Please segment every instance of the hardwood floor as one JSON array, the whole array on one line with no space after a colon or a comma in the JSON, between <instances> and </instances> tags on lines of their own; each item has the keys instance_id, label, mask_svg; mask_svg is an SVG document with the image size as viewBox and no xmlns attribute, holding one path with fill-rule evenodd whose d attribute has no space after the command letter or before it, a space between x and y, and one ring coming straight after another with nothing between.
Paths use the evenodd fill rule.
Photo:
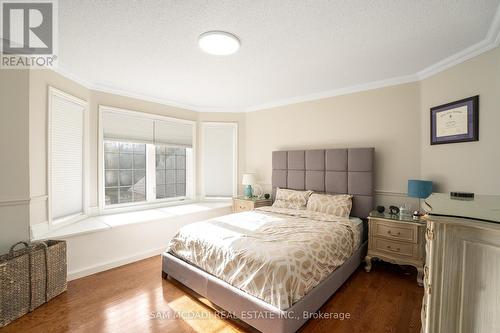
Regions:
<instances>
[{"instance_id":1,"label":"hardwood floor","mask_svg":"<svg viewBox=\"0 0 500 333\"><path fill-rule=\"evenodd\" d=\"M161 278L161 260L158 256L70 282L68 291L46 304L2 329L0 333L15 332L201 332L215 333L236 332L244 332L248 329L235 322L218 318L213 310L197 301L178 284ZM420 332L420 311L423 289L417 286L414 271L407 272L398 266L375 262L371 272L367 273L360 267L351 277L322 308L321 312L350 313L350 319L310 319L299 332Z\"/></svg>"}]
</instances>

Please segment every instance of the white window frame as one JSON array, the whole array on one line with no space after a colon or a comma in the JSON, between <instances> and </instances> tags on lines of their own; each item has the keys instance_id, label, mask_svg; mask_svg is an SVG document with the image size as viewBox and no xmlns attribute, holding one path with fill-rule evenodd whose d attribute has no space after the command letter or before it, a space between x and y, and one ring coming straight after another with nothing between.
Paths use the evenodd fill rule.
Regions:
<instances>
[{"instance_id":1,"label":"white window frame","mask_svg":"<svg viewBox=\"0 0 500 333\"><path fill-rule=\"evenodd\" d=\"M89 192L89 165L90 167L89 159L90 155L89 148L89 113L88 102L51 86L48 87L47 112L47 134L46 138L47 148L47 159L46 163L47 167L47 184L46 184L48 193L47 204L47 213L49 228L58 227L76 222L83 219L87 218L89 214ZM51 136L52 128L51 124L52 120L52 115L53 95L79 105L84 108L83 123L83 173L82 177L83 191L82 196L83 200L82 205L84 212L57 219L53 219L52 210L52 177L51 173L52 169L52 147Z\"/></svg>"},{"instance_id":2,"label":"white window frame","mask_svg":"<svg viewBox=\"0 0 500 333\"><path fill-rule=\"evenodd\" d=\"M201 156L200 158L201 172L200 171L201 179L200 189L201 197L205 200L210 200L227 199L231 197L224 197L206 196L205 187L204 170L205 172L204 165L204 140L205 128L210 127L218 127L223 126L232 127L233 131L234 148L233 151L234 156L233 163L233 190L232 197L236 197L238 193L238 144L238 123L234 122L201 122L201 131L200 136L201 140L200 144Z\"/></svg>"},{"instance_id":3,"label":"white window frame","mask_svg":"<svg viewBox=\"0 0 500 333\"><path fill-rule=\"evenodd\" d=\"M169 117L143 112L103 105L99 105L99 110L98 131L99 135L98 140L98 197L100 214L109 214L121 212L153 208L187 203L195 201L196 187L196 150L196 121L182 119ZM111 205L105 206L105 195L104 176L105 172L104 157L104 151L103 114L105 112L112 112L124 115L143 118L151 120L159 120L192 125L192 160L191 187L188 189L186 182L186 194L191 193L191 197L186 196L182 197L155 199L156 193L151 191L151 187L146 186L146 202L135 202ZM146 144L146 179L146 183L156 182L155 155L150 151L154 148L152 144ZM147 172L150 169L154 169L155 173ZM188 162L186 157L186 163Z\"/></svg>"}]
</instances>

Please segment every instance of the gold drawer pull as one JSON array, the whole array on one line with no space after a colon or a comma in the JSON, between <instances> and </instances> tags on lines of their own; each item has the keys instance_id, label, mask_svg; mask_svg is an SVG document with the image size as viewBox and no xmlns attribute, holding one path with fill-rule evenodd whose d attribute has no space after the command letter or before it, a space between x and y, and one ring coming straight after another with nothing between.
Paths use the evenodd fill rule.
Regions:
<instances>
[{"instance_id":1,"label":"gold drawer pull","mask_svg":"<svg viewBox=\"0 0 500 333\"><path fill-rule=\"evenodd\" d=\"M392 235L392 234L391 230L389 230L386 232L390 235ZM401 234L399 231L396 235L396 236L400 236Z\"/></svg>"},{"instance_id":2,"label":"gold drawer pull","mask_svg":"<svg viewBox=\"0 0 500 333\"><path fill-rule=\"evenodd\" d=\"M387 247L387 249L388 249L392 251L399 252L400 250L400 248L393 249L389 244Z\"/></svg>"}]
</instances>

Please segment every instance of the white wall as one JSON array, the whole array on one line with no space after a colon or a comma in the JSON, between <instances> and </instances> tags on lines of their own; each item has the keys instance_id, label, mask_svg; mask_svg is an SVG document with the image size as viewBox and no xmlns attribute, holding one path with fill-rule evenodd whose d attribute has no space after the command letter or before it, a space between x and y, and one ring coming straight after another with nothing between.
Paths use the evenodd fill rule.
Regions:
<instances>
[{"instance_id":1,"label":"white wall","mask_svg":"<svg viewBox=\"0 0 500 333\"><path fill-rule=\"evenodd\" d=\"M483 194L500 194L500 47L479 56L422 81L421 86L421 103L420 120L422 124L421 133L421 177L434 181L438 192L461 191L468 191ZM479 108L479 142L457 143L431 146L429 130L430 122L430 108L475 95L480 95Z\"/></svg>"},{"instance_id":2,"label":"white wall","mask_svg":"<svg viewBox=\"0 0 500 333\"><path fill-rule=\"evenodd\" d=\"M257 173L267 192L271 190L271 171L272 167L271 154L273 150L314 149L345 147L375 147L375 187L377 195L377 202L383 204L406 201L407 179L418 178L420 174L419 156L420 152L419 83L412 83L396 86L290 105L248 113L246 122L247 130L246 169ZM416 200L409 200L410 204L416 205Z\"/></svg>"},{"instance_id":3,"label":"white wall","mask_svg":"<svg viewBox=\"0 0 500 333\"><path fill-rule=\"evenodd\" d=\"M10 245L18 241L29 239L29 205L30 201L29 184L29 147L28 116L29 106L28 102L29 88L29 70L12 70L0 69L0 149L1 153L0 160L0 253L7 251Z\"/></svg>"}]
</instances>

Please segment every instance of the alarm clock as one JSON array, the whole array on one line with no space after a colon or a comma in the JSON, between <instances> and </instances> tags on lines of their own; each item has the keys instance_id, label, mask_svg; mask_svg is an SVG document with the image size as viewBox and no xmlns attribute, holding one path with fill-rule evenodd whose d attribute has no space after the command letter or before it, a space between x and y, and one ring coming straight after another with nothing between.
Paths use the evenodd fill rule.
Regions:
<instances>
[{"instance_id":1,"label":"alarm clock","mask_svg":"<svg viewBox=\"0 0 500 333\"><path fill-rule=\"evenodd\" d=\"M391 206L390 205L389 210L392 215L398 215L400 211L400 209L396 206Z\"/></svg>"}]
</instances>

